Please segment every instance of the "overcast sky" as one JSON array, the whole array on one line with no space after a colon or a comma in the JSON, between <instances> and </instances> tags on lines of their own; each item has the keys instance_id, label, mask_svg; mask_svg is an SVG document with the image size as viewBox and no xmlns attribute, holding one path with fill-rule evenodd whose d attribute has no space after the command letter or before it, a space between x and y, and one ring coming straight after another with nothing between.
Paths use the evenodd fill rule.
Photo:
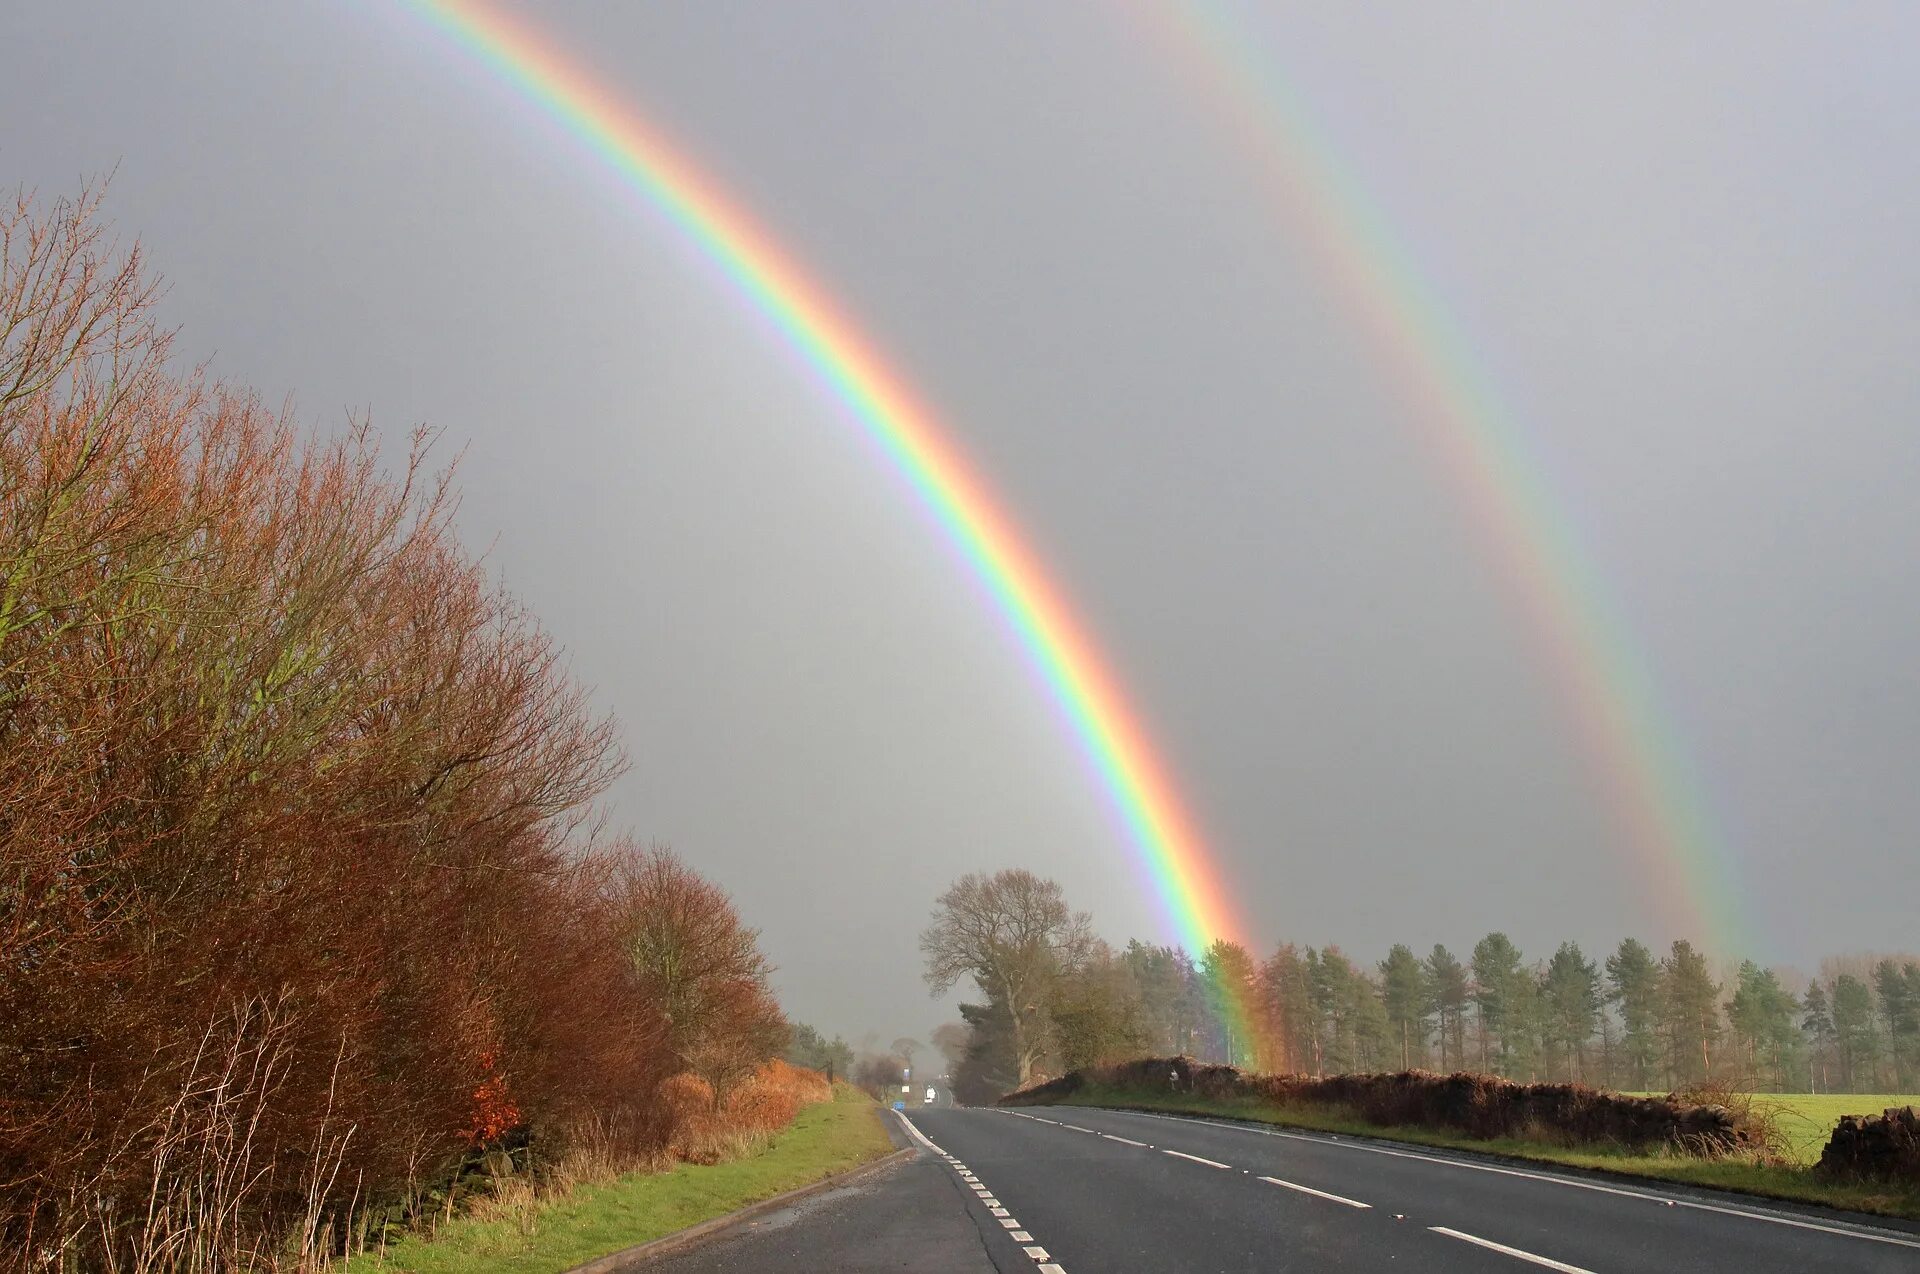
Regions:
<instances>
[{"instance_id":1,"label":"overcast sky","mask_svg":"<svg viewBox=\"0 0 1920 1274\"><path fill-rule=\"evenodd\" d=\"M946 1013L921 987L915 938L938 891L961 872L1020 864L1059 879L1110 939L1172 937L1093 775L986 597L880 455L699 253L565 136L408 13L381 3L15 3L0 18L0 180L59 194L117 166L109 210L168 280L180 351L332 431L362 408L394 437L424 420L464 457L463 534L547 623L622 729L634 766L613 800L616 820L680 850L761 929L791 1015L852 1036L923 1034ZM1260 944L1337 942L1359 958L1507 930L1525 950L1673 938L1536 638L1396 381L1390 351L1347 305L1210 80L1156 18L1105 4L542 4L532 18L708 169L808 266L947 420L1095 633L1203 826ZM1909 5L1324 6L1243 15L1248 50L1282 68L1313 121L1401 237L1517 424L1671 720L1742 885L1744 954L1809 968L1824 953L1915 946L1920 856L1920 9Z\"/></svg>"}]
</instances>

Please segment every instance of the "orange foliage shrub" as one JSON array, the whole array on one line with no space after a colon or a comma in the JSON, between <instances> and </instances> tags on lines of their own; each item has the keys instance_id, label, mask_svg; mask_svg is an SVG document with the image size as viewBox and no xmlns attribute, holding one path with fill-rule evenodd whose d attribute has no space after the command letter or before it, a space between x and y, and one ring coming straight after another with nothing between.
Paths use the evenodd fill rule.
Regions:
<instances>
[{"instance_id":1,"label":"orange foliage shrub","mask_svg":"<svg viewBox=\"0 0 1920 1274\"><path fill-rule=\"evenodd\" d=\"M587 1125L609 1154L644 1158L666 1146L673 1116L653 1094L675 1068L659 993L636 969L614 864L582 852L580 823L623 763L609 722L594 717L538 623L490 584L452 534L450 486L424 471L424 436L390 473L364 426L331 443L307 441L245 391L171 375L137 254L111 262L86 196L45 209L0 206L0 1137L0 1271L59 1250L70 1268L248 1267L337 1246L351 1207L407 1200L485 1141L556 1147Z\"/></svg>"}]
</instances>

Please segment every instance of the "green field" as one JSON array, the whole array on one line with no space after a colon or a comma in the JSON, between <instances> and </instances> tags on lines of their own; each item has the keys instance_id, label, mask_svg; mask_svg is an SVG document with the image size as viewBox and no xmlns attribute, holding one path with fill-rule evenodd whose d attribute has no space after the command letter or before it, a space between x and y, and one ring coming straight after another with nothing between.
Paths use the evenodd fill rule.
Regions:
<instances>
[{"instance_id":1,"label":"green field","mask_svg":"<svg viewBox=\"0 0 1920 1274\"><path fill-rule=\"evenodd\" d=\"M1782 1129L1794 1143L1790 1164L1764 1163L1746 1159L1705 1160L1671 1153L1632 1153L1601 1147L1571 1147L1544 1140L1520 1139L1482 1140L1423 1127L1379 1126L1366 1123L1344 1110L1324 1107L1276 1106L1245 1100L1219 1101L1089 1087L1060 1103L1220 1116L1256 1122L1507 1156L1629 1176L1706 1187L1884 1215L1920 1219L1920 1185L1908 1186L1831 1182L1817 1177L1810 1168L1840 1114L1877 1113L1889 1105L1920 1104L1920 1099L1873 1096L1766 1094L1763 1099L1780 1104Z\"/></svg>"},{"instance_id":2,"label":"green field","mask_svg":"<svg viewBox=\"0 0 1920 1274\"><path fill-rule=\"evenodd\" d=\"M354 1258L347 1267L355 1274L402 1270L414 1274L551 1274L623 1248L655 1239L883 1156L893 1149L876 1105L855 1090L837 1084L835 1101L803 1108L793 1125L760 1154L711 1166L680 1164L665 1172L627 1175L609 1184L584 1186L524 1216L502 1220L459 1219L442 1226L431 1241L408 1240L389 1248L385 1255Z\"/></svg>"}]
</instances>

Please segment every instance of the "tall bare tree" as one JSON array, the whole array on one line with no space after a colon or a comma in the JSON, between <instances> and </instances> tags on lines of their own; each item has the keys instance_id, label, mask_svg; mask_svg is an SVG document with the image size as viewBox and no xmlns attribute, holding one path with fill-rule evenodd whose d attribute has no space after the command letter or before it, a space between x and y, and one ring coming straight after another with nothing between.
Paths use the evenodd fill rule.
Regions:
<instances>
[{"instance_id":1,"label":"tall bare tree","mask_svg":"<svg viewBox=\"0 0 1920 1274\"><path fill-rule=\"evenodd\" d=\"M974 872L955 882L936 902L931 923L920 938L927 964L925 978L934 995L945 994L962 976L972 976L984 992L1003 999L1010 1016L1018 1083L1027 1085L1046 1049L1048 1001L1053 979L1082 958L1092 945L1089 916L1069 910L1060 885L1019 868L986 875Z\"/></svg>"}]
</instances>

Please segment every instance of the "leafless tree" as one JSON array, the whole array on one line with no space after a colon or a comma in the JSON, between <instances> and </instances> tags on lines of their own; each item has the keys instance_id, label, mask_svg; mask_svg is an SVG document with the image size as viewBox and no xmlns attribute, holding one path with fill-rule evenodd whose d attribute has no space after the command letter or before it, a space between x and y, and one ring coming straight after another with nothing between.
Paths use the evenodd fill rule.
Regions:
<instances>
[{"instance_id":1,"label":"leafless tree","mask_svg":"<svg viewBox=\"0 0 1920 1274\"><path fill-rule=\"evenodd\" d=\"M1093 943L1088 915L1070 912L1059 884L1019 868L986 875L974 872L955 882L936 902L931 923L921 936L920 947L926 958L925 979L934 995L947 993L961 977L972 976L985 993L1002 999L1008 1009L1020 1085L1027 1085L1045 1051L1049 996L1054 978L1083 959Z\"/></svg>"}]
</instances>

